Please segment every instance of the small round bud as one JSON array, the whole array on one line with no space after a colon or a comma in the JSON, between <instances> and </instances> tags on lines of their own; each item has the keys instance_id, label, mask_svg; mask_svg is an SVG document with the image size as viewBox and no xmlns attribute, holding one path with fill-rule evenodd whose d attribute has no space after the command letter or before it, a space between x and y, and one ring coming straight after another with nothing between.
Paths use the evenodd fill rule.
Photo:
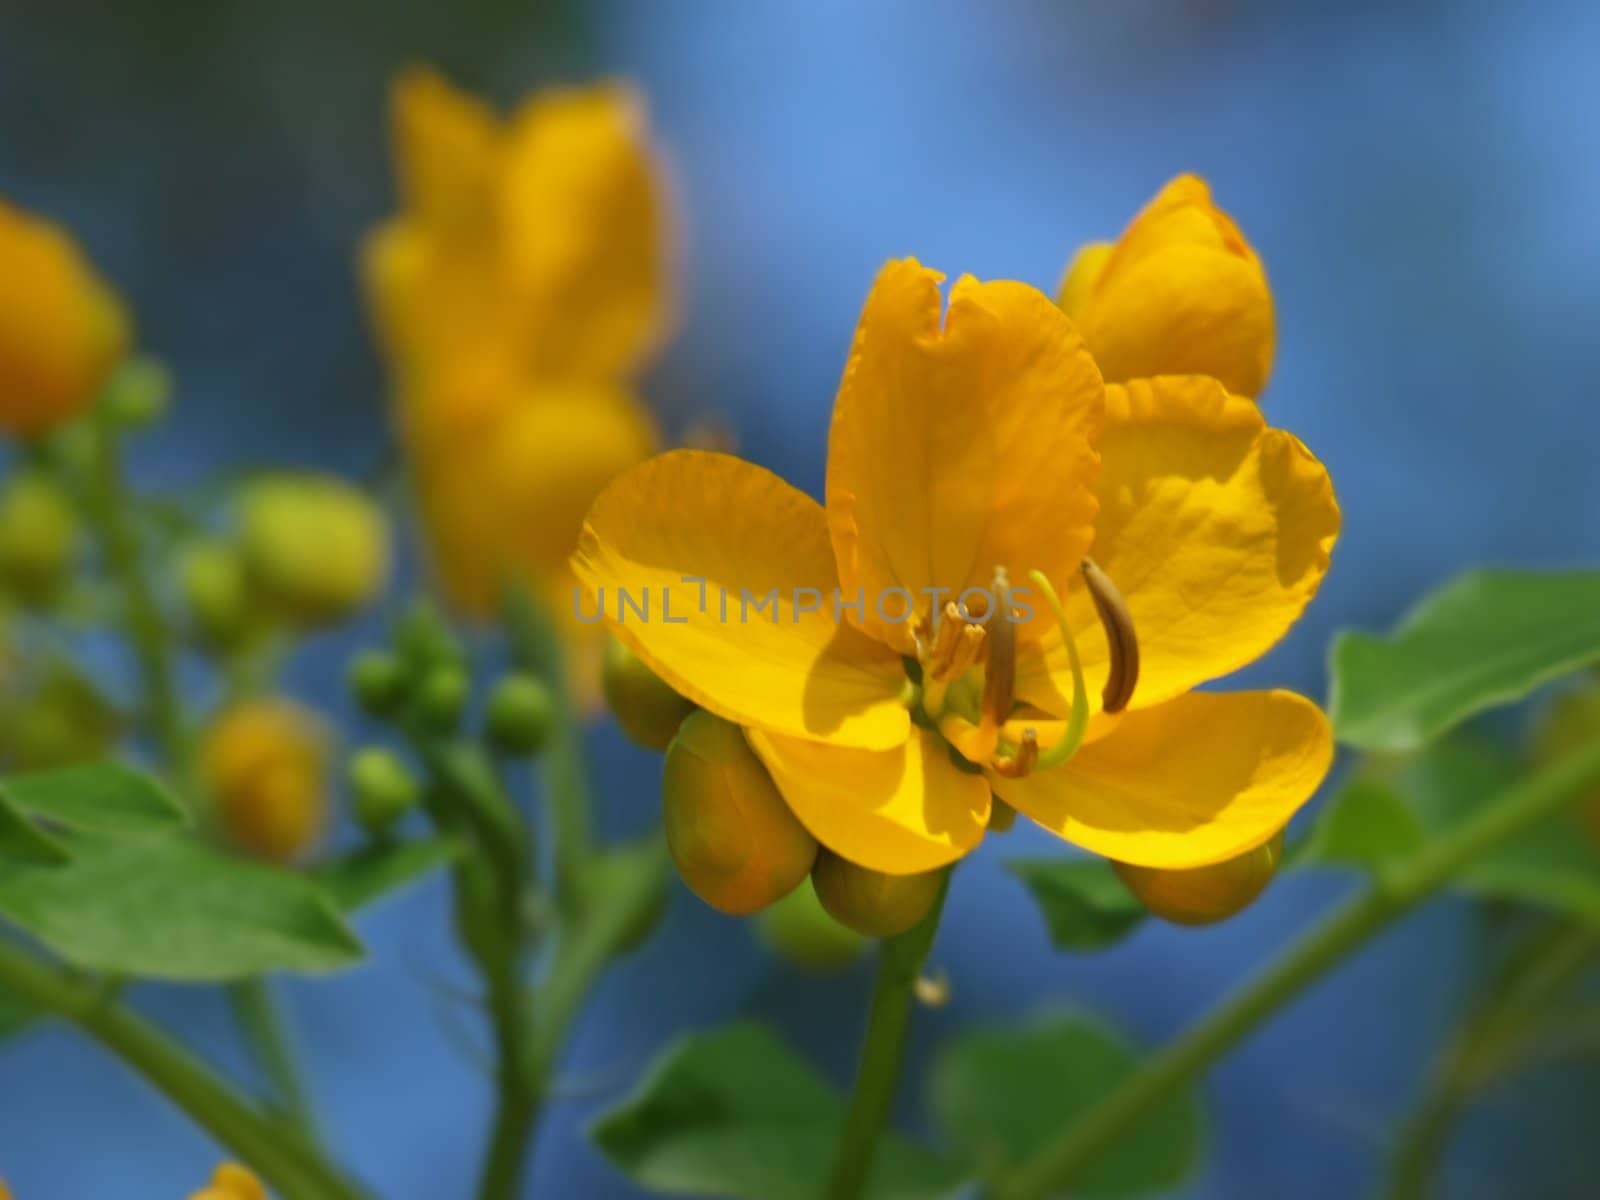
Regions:
<instances>
[{"instance_id":1,"label":"small round bud","mask_svg":"<svg viewBox=\"0 0 1600 1200\"><path fill-rule=\"evenodd\" d=\"M414 602L395 624L393 635L398 652L408 670L419 674L441 665L459 666L465 656L445 620L431 602L424 599Z\"/></svg>"},{"instance_id":2,"label":"small round bud","mask_svg":"<svg viewBox=\"0 0 1600 1200\"><path fill-rule=\"evenodd\" d=\"M766 769L750 749L738 727L707 712L695 711L684 720L666 755L663 780L663 819L668 848L686 884L707 904L733 916L756 912L793 890L805 878L817 855L817 843L787 807Z\"/></svg>"},{"instance_id":3,"label":"small round bud","mask_svg":"<svg viewBox=\"0 0 1600 1200\"><path fill-rule=\"evenodd\" d=\"M464 670L455 666L438 666L425 676L417 692L417 711L422 720L432 729L443 732L452 730L459 724L470 693L470 678Z\"/></svg>"},{"instance_id":4,"label":"small round bud","mask_svg":"<svg viewBox=\"0 0 1600 1200\"><path fill-rule=\"evenodd\" d=\"M182 550L177 564L180 591L194 628L207 644L221 648L237 646L249 636L254 623L255 612L245 566L236 549L228 543L213 538L194 542Z\"/></svg>"},{"instance_id":5,"label":"small round bud","mask_svg":"<svg viewBox=\"0 0 1600 1200\"><path fill-rule=\"evenodd\" d=\"M602 690L608 706L623 730L631 740L649 749L663 751L669 746L683 721L696 707L657 676L635 653L612 635L607 640L602 661Z\"/></svg>"},{"instance_id":6,"label":"small round bud","mask_svg":"<svg viewBox=\"0 0 1600 1200\"><path fill-rule=\"evenodd\" d=\"M117 369L108 382L104 403L108 414L118 425L134 430L148 428L163 419L169 409L174 388L171 372L158 360L146 356L131 360Z\"/></svg>"},{"instance_id":7,"label":"small round bud","mask_svg":"<svg viewBox=\"0 0 1600 1200\"><path fill-rule=\"evenodd\" d=\"M77 547L78 523L70 500L62 488L42 472L26 470L14 476L0 493L0 583L19 600L30 606L45 606L55 599L69 577Z\"/></svg>"},{"instance_id":8,"label":"small round bud","mask_svg":"<svg viewBox=\"0 0 1600 1200\"><path fill-rule=\"evenodd\" d=\"M516 673L497 683L489 699L486 715L486 733L492 745L503 752L518 755L534 755L541 749L547 740L554 717L554 703L548 688L538 679L526 673Z\"/></svg>"},{"instance_id":9,"label":"small round bud","mask_svg":"<svg viewBox=\"0 0 1600 1200\"><path fill-rule=\"evenodd\" d=\"M860 866L823 849L818 856L812 875L817 895L822 905L833 918L863 936L885 938L905 932L917 924L930 910L939 893L943 872L938 870L907 875L892 875Z\"/></svg>"},{"instance_id":10,"label":"small round bud","mask_svg":"<svg viewBox=\"0 0 1600 1200\"><path fill-rule=\"evenodd\" d=\"M255 855L280 862L297 858L313 845L323 829L327 812L328 734L315 714L285 699L243 701L225 710L204 733L200 753L201 780L215 804L220 825L235 843Z\"/></svg>"},{"instance_id":11,"label":"small round bud","mask_svg":"<svg viewBox=\"0 0 1600 1200\"><path fill-rule=\"evenodd\" d=\"M396 712L405 699L408 680L404 666L398 657L387 652L370 650L358 654L350 664L347 679L350 690L363 711L376 718L382 719Z\"/></svg>"},{"instance_id":12,"label":"small round bud","mask_svg":"<svg viewBox=\"0 0 1600 1200\"><path fill-rule=\"evenodd\" d=\"M754 925L760 939L779 957L803 969L820 973L842 972L860 958L869 944L866 938L834 919L823 907L813 886L803 883L757 916Z\"/></svg>"},{"instance_id":13,"label":"small round bud","mask_svg":"<svg viewBox=\"0 0 1600 1200\"><path fill-rule=\"evenodd\" d=\"M382 588L388 572L388 530L382 513L365 493L335 478L310 475L284 475L259 480L246 487L240 499L240 542L244 558L262 593L285 618L306 629L342 622L373 599Z\"/></svg>"},{"instance_id":14,"label":"small round bud","mask_svg":"<svg viewBox=\"0 0 1600 1200\"><path fill-rule=\"evenodd\" d=\"M365 829L376 834L384 833L397 821L418 804L420 797L420 786L405 765L390 751L377 747L367 747L356 752L348 763L347 776L354 802L356 817Z\"/></svg>"},{"instance_id":15,"label":"small round bud","mask_svg":"<svg viewBox=\"0 0 1600 1200\"><path fill-rule=\"evenodd\" d=\"M1172 923L1187 926L1201 926L1220 922L1240 912L1260 896L1274 876L1283 856L1284 832L1280 832L1263 845L1222 862L1188 870L1167 870L1112 862L1118 875L1149 912Z\"/></svg>"}]
</instances>

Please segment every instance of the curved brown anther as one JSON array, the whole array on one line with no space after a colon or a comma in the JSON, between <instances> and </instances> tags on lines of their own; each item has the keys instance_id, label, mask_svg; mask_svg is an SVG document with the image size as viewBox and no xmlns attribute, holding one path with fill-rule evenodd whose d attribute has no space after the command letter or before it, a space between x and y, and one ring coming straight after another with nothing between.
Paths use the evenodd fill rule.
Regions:
<instances>
[{"instance_id":1,"label":"curved brown anther","mask_svg":"<svg viewBox=\"0 0 1600 1200\"><path fill-rule=\"evenodd\" d=\"M1110 669L1102 694L1102 708L1107 714L1123 711L1132 698L1139 676L1139 646L1133 621L1125 600L1109 576L1090 559L1084 558L1082 572L1087 588L1107 637Z\"/></svg>"},{"instance_id":2,"label":"curved brown anther","mask_svg":"<svg viewBox=\"0 0 1600 1200\"><path fill-rule=\"evenodd\" d=\"M997 774L1007 778L1020 779L1031 773L1039 758L1039 748L1036 729L1029 727L1024 730L1016 754L1011 757L995 757L989 764L990 769Z\"/></svg>"},{"instance_id":3,"label":"curved brown anther","mask_svg":"<svg viewBox=\"0 0 1600 1200\"><path fill-rule=\"evenodd\" d=\"M994 601L994 610L986 626L987 661L980 713L983 726L997 730L1009 717L1014 700L1016 660L1016 626L1008 576L1003 567L997 567L991 587Z\"/></svg>"}]
</instances>

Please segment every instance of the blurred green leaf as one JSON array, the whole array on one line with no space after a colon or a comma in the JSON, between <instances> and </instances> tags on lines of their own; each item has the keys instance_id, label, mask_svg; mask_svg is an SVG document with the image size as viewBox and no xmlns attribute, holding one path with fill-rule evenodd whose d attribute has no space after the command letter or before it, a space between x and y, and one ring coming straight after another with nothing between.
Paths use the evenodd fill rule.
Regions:
<instances>
[{"instance_id":1,"label":"blurred green leaf","mask_svg":"<svg viewBox=\"0 0 1600 1200\"><path fill-rule=\"evenodd\" d=\"M1333 643L1330 709L1336 735L1342 742L1368 750L1415 750L1480 710L1521 699L1536 687L1600 660L1600 571L1533 572L1481 571L1465 575L1424 601L1388 639L1360 633L1344 633Z\"/></svg>"},{"instance_id":2,"label":"blurred green leaf","mask_svg":"<svg viewBox=\"0 0 1600 1200\"><path fill-rule=\"evenodd\" d=\"M189 816L177 801L149 776L118 763L107 762L19 775L0 781L0 796L30 816L73 831L113 837L125 837L173 832L189 825Z\"/></svg>"},{"instance_id":3,"label":"blurred green leaf","mask_svg":"<svg viewBox=\"0 0 1600 1200\"><path fill-rule=\"evenodd\" d=\"M1096 1021L1078 1014L1054 1015L1030 1028L985 1030L970 1033L947 1045L936 1060L931 1074L931 1104L939 1126L985 1176L1018 1164L1083 1116L1138 1068L1138 1054L1128 1043ZM1073 1197L1122 1197L1171 1189L1188 1177L1197 1166L1201 1141L1201 1107L1192 1088L1179 1092L1123 1137L1072 1184Z\"/></svg>"},{"instance_id":4,"label":"blurred green leaf","mask_svg":"<svg viewBox=\"0 0 1600 1200\"><path fill-rule=\"evenodd\" d=\"M768 1200L811 1200L826 1193L833 1152L845 1118L845 1101L767 1029L747 1024L681 1039L662 1055L634 1095L596 1122L591 1135L610 1161L641 1187L671 1194ZM960 1184L963 1176L933 1153L891 1135L880 1144L867 1194L875 1200L919 1200L945 1195Z\"/></svg>"},{"instance_id":5,"label":"blurred green leaf","mask_svg":"<svg viewBox=\"0 0 1600 1200\"><path fill-rule=\"evenodd\" d=\"M316 872L317 880L341 911L352 913L402 889L457 858L461 850L460 845L449 838L436 837L419 840L399 841L371 846L321 865Z\"/></svg>"},{"instance_id":6,"label":"blurred green leaf","mask_svg":"<svg viewBox=\"0 0 1600 1200\"><path fill-rule=\"evenodd\" d=\"M67 962L83 968L151 978L212 981L241 978L276 970L319 972L347 966L361 958L361 946L326 894L309 879L289 872L232 858L185 838L114 841L80 838L71 841L72 861L64 866L16 868L0 876L0 916L26 931Z\"/></svg>"},{"instance_id":7,"label":"blurred green leaf","mask_svg":"<svg viewBox=\"0 0 1600 1200\"><path fill-rule=\"evenodd\" d=\"M39 1016L38 1010L20 997L0 986L0 1042L23 1031Z\"/></svg>"},{"instance_id":8,"label":"blurred green leaf","mask_svg":"<svg viewBox=\"0 0 1600 1200\"><path fill-rule=\"evenodd\" d=\"M11 858L35 864L60 865L70 860L70 854L65 846L42 830L2 792L0 792L0 858Z\"/></svg>"},{"instance_id":9,"label":"blurred green leaf","mask_svg":"<svg viewBox=\"0 0 1600 1200\"><path fill-rule=\"evenodd\" d=\"M1130 934L1146 916L1146 910L1116 874L1110 863L1105 859L1056 857L1046 859L1010 860L1004 866L1027 886L1045 919L1053 943L1057 948L1085 952L1107 948Z\"/></svg>"},{"instance_id":10,"label":"blurred green leaf","mask_svg":"<svg viewBox=\"0 0 1600 1200\"><path fill-rule=\"evenodd\" d=\"M1414 853L1426 843L1423 827L1416 813L1394 786L1376 779L1359 777L1347 782L1321 808L1309 839L1294 853L1293 866L1335 865L1373 867Z\"/></svg>"}]
</instances>

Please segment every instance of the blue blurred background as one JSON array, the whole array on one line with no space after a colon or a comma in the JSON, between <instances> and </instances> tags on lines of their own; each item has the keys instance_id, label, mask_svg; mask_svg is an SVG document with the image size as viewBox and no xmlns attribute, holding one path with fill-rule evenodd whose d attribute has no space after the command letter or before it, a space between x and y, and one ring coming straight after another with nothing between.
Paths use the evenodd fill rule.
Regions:
<instances>
[{"instance_id":1,"label":"blue blurred background","mask_svg":"<svg viewBox=\"0 0 1600 1200\"><path fill-rule=\"evenodd\" d=\"M737 428L743 452L815 493L822 483L827 415L859 305L881 261L910 253L941 269L1052 285L1077 242L1111 235L1173 173L1202 172L1265 258L1278 300L1281 349L1265 408L1329 463L1347 518L1333 573L1306 619L1246 680L1324 694L1324 648L1336 627L1387 625L1422 591L1472 563L1559 564L1600 559L1600 342L1593 331L1600 306L1600 7L1578 0L1530 4L1134 0L1128 3L604 3L537 6L508 0L269 5L211 0L7 0L0 8L0 193L68 223L138 311L144 343L179 374L181 417L140 449L143 480L175 488L235 461L309 464L368 476L386 454L383 389L352 281L357 236L392 204L384 112L386 80L402 63L423 58L505 102L542 83L622 73L640 82L676 172L687 233L685 331L646 386L669 428L714 411ZM1210 1151L1186 1197L1343 1199L1372 1191L1391 1130L1482 966L1483 929L1468 908L1444 902L1388 935L1253 1040L1208 1080ZM433 884L365 918L373 963L328 982L290 988L329 1129L363 1179L394 1200L465 1196L487 1119L486 1081L463 1042L477 1034L445 986L466 976L447 933L444 888ZM1294 878L1232 924L1193 934L1151 925L1113 952L1087 959L1052 953L1037 915L999 860L1050 848L1020 827L961 870L934 957L953 979L954 1004L919 1020L914 1078L940 1035L1062 1004L1088 1005L1147 1042L1170 1038L1328 902L1337 884ZM603 1198L636 1195L581 1140L582 1127L673 1034L748 1013L764 1016L836 1080L849 1073L869 972L819 982L770 961L747 932L679 891L663 935L609 976L577 1035L558 1104L541 1133L529 1195ZM219 1152L139 1083L67 1033L49 1030L0 1050L0 1169L20 1200L171 1200L200 1184ZM1591 1197L1598 1150L1572 1078L1522 1082L1473 1112L1448 1161L1449 1197ZM607 825L631 833L655 819L659 761L599 731ZM227 1066L245 1069L220 1001L195 989L142 990L142 1006ZM321 645L293 670L302 691L343 712L338 664L376 625ZM913 1128L923 1113L911 1086L901 1116Z\"/></svg>"}]
</instances>

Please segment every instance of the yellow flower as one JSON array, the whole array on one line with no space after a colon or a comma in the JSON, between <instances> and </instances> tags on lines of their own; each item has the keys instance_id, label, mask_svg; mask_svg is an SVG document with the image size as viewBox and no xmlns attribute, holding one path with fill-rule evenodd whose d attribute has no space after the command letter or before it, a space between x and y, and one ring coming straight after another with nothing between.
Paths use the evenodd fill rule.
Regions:
<instances>
[{"instance_id":1,"label":"yellow flower","mask_svg":"<svg viewBox=\"0 0 1600 1200\"><path fill-rule=\"evenodd\" d=\"M267 1190L258 1178L246 1168L230 1163L224 1163L216 1169L208 1186L192 1194L188 1200L269 1200Z\"/></svg>"},{"instance_id":2,"label":"yellow flower","mask_svg":"<svg viewBox=\"0 0 1600 1200\"><path fill-rule=\"evenodd\" d=\"M1272 366L1275 341L1273 300L1260 260L1231 219L1213 204L1207 184L1189 174L1171 181L1130 224L1116 244L1096 243L1082 247L1065 274L1058 303L1077 325L1108 383L1171 374L1211 375L1235 394L1255 398L1265 389Z\"/></svg>"},{"instance_id":3,"label":"yellow flower","mask_svg":"<svg viewBox=\"0 0 1600 1200\"><path fill-rule=\"evenodd\" d=\"M1267 428L1256 406L1203 377L1168 377L1107 389L1075 328L1045 296L1019 283L959 280L943 315L939 274L908 260L886 266L866 303L832 417L825 508L763 469L723 454L678 450L635 467L608 487L590 511L574 562L586 616L602 605L613 632L684 696L741 727L795 815L826 849L853 863L892 875L930 871L965 855L984 837L993 793L1049 830L1098 854L1140 866L1187 869L1225 860L1270 840L1320 784L1332 757L1328 722L1313 703L1285 691L1214 693L1191 690L1260 656L1282 636L1319 586L1340 519L1326 471L1293 436ZM1081 747L1068 758L1076 687L1068 647L1079 642L1084 674L1099 692ZM1064 618L1054 620L1037 578L1064 596ZM969 622L946 607L968 588Z\"/></svg>"},{"instance_id":4,"label":"yellow flower","mask_svg":"<svg viewBox=\"0 0 1600 1200\"><path fill-rule=\"evenodd\" d=\"M128 320L119 300L58 225L26 214L0 199L0 349L0 432L26 436L39 434L77 415L95 396L110 371L126 351L130 334Z\"/></svg>"},{"instance_id":5,"label":"yellow flower","mask_svg":"<svg viewBox=\"0 0 1600 1200\"><path fill-rule=\"evenodd\" d=\"M329 737L314 713L281 698L241 702L227 709L206 731L201 751L201 773L207 792L215 803L220 826L230 839L251 853L275 861L290 861L313 846L326 823Z\"/></svg>"}]
</instances>

